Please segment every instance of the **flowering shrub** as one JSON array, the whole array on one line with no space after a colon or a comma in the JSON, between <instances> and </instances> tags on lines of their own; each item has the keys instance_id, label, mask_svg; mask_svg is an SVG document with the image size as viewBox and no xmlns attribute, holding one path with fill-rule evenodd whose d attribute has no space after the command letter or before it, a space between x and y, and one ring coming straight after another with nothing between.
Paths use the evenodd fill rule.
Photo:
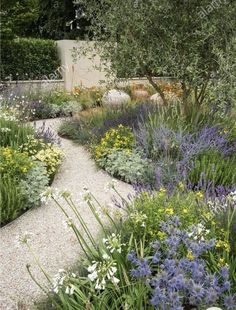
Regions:
<instances>
[{"instance_id":1,"label":"flowering shrub","mask_svg":"<svg viewBox=\"0 0 236 310\"><path fill-rule=\"evenodd\" d=\"M115 129L110 129L101 140L99 144L94 149L95 158L98 159L102 158L106 158L108 154L111 154L113 149L117 150L121 150L125 149L127 150L131 150L133 145L134 139L133 134L131 129L122 125L120 125Z\"/></svg>"},{"instance_id":2,"label":"flowering shrub","mask_svg":"<svg viewBox=\"0 0 236 310\"><path fill-rule=\"evenodd\" d=\"M220 268L219 272L214 274L210 272L205 261L202 256L214 247L215 243L214 238L208 241L198 240L198 236L194 233L189 234L189 230L181 230L180 225L179 217L170 216L168 221L160 223L160 229L164 232L166 237L162 240L153 242L151 252L153 253L146 258L142 256L139 259L135 251L131 251L128 255L128 260L132 263L133 269L129 272L134 279L142 279L151 290L150 303L156 309L183 309L220 304L224 305L225 309L233 309L236 305L236 296L231 295L231 284L229 278L229 272L226 266ZM193 236L197 237L195 240Z\"/></svg>"},{"instance_id":3,"label":"flowering shrub","mask_svg":"<svg viewBox=\"0 0 236 310\"><path fill-rule=\"evenodd\" d=\"M21 178L21 176L27 173L33 165L32 160L29 158L27 153L18 151L8 147L5 148L0 148L0 163L1 161L0 172L2 174L7 174L15 177L19 179Z\"/></svg>"},{"instance_id":4,"label":"flowering shrub","mask_svg":"<svg viewBox=\"0 0 236 310\"><path fill-rule=\"evenodd\" d=\"M44 163L47 169L47 172L51 180L54 176L62 160L63 154L63 153L59 148L49 144L47 144L45 148L42 149L32 157L37 160L38 160L43 163Z\"/></svg>"}]
</instances>

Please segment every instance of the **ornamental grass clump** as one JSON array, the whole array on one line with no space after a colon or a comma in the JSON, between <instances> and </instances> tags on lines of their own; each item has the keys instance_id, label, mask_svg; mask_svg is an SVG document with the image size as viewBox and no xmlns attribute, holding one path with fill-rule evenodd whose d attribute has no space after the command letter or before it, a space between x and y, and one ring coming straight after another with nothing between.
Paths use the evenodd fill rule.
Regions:
<instances>
[{"instance_id":1,"label":"ornamental grass clump","mask_svg":"<svg viewBox=\"0 0 236 310\"><path fill-rule=\"evenodd\" d=\"M33 130L32 126L25 124L20 123L14 116L6 114L4 118L2 114L1 113L0 120L0 145L1 147L5 147L9 146L15 148L17 148L28 140L28 136L33 134L34 130Z\"/></svg>"}]
</instances>

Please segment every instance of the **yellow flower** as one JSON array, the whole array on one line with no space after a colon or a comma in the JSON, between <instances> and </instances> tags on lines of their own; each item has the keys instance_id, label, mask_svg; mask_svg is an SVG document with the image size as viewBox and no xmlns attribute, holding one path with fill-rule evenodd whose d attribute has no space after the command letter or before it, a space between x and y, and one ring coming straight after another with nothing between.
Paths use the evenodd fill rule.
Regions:
<instances>
[{"instance_id":1,"label":"yellow flower","mask_svg":"<svg viewBox=\"0 0 236 310\"><path fill-rule=\"evenodd\" d=\"M174 213L174 212L173 208L166 208L166 214L173 215Z\"/></svg>"},{"instance_id":2,"label":"yellow flower","mask_svg":"<svg viewBox=\"0 0 236 310\"><path fill-rule=\"evenodd\" d=\"M162 240L166 237L166 233L162 231L158 231L157 234L157 235L160 240Z\"/></svg>"},{"instance_id":3,"label":"yellow flower","mask_svg":"<svg viewBox=\"0 0 236 310\"><path fill-rule=\"evenodd\" d=\"M184 184L181 182L178 183L178 188L183 191L185 188Z\"/></svg>"},{"instance_id":4,"label":"yellow flower","mask_svg":"<svg viewBox=\"0 0 236 310\"><path fill-rule=\"evenodd\" d=\"M217 267L222 267L228 265L225 263L225 259L224 258L220 258L217 265L219 266Z\"/></svg>"},{"instance_id":5,"label":"yellow flower","mask_svg":"<svg viewBox=\"0 0 236 310\"><path fill-rule=\"evenodd\" d=\"M219 240L218 240L215 245L216 248L221 248L225 250L226 252L230 252L230 245L227 241Z\"/></svg>"},{"instance_id":6,"label":"yellow flower","mask_svg":"<svg viewBox=\"0 0 236 310\"><path fill-rule=\"evenodd\" d=\"M204 195L201 191L197 191L199 192L196 192L196 198L201 199L205 196Z\"/></svg>"},{"instance_id":7,"label":"yellow flower","mask_svg":"<svg viewBox=\"0 0 236 310\"><path fill-rule=\"evenodd\" d=\"M186 257L190 260L194 260L195 257L194 256L192 252L192 251L189 250L187 253L187 256Z\"/></svg>"}]
</instances>

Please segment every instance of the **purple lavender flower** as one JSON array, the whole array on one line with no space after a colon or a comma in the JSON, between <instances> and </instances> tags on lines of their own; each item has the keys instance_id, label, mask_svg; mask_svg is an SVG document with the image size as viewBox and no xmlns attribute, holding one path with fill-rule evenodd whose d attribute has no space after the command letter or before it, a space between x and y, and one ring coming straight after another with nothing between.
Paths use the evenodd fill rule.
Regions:
<instances>
[{"instance_id":1,"label":"purple lavender flower","mask_svg":"<svg viewBox=\"0 0 236 310\"><path fill-rule=\"evenodd\" d=\"M46 127L45 121L44 123L43 121L43 125L36 130L35 134L35 138L40 139L44 139L42 140L46 143L49 143L56 144L60 146L61 142L59 137L58 137L57 133L54 132L50 127Z\"/></svg>"}]
</instances>

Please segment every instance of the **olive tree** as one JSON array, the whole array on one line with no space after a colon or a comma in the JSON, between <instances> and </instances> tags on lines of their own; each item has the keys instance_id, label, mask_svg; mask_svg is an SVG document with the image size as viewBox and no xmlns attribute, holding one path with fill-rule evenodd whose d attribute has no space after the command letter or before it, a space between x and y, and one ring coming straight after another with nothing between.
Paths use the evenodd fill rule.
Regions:
<instances>
[{"instance_id":1,"label":"olive tree","mask_svg":"<svg viewBox=\"0 0 236 310\"><path fill-rule=\"evenodd\" d=\"M201 104L205 98L206 90L210 80L218 73L220 55L226 57L235 36L235 1L224 0L109 0L78 0L77 2L82 6L87 17L91 22L88 31L88 37L92 37L104 63L109 63L108 70L117 76L128 77L145 76L166 103L165 95L155 77L160 76L170 76L181 82L183 93L183 101L187 102L190 95L194 95L196 104Z\"/></svg>"}]
</instances>

